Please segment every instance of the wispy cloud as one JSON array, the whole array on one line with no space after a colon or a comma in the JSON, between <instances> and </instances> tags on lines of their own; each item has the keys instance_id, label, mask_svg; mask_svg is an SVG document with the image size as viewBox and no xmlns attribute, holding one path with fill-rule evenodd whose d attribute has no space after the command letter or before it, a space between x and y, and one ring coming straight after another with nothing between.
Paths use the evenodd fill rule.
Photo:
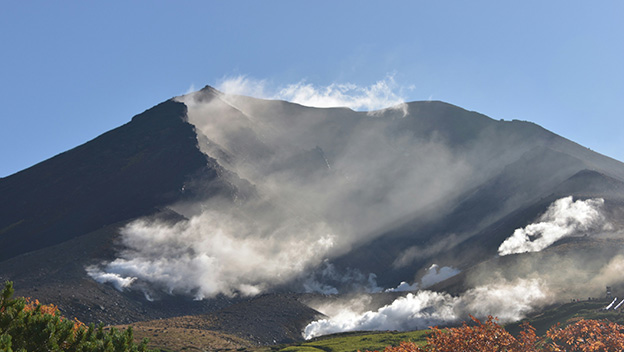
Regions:
<instances>
[{"instance_id":1,"label":"wispy cloud","mask_svg":"<svg viewBox=\"0 0 624 352\"><path fill-rule=\"evenodd\" d=\"M196 91L197 91L197 90L194 84L191 84L183 94L184 95L190 94Z\"/></svg>"},{"instance_id":2,"label":"wispy cloud","mask_svg":"<svg viewBox=\"0 0 624 352\"><path fill-rule=\"evenodd\" d=\"M268 84L267 80L262 80L251 78L245 75L239 75L232 77L223 77L216 85L217 89L227 94L243 95L268 99L272 98L272 94L268 92Z\"/></svg>"},{"instance_id":3,"label":"wispy cloud","mask_svg":"<svg viewBox=\"0 0 624 352\"><path fill-rule=\"evenodd\" d=\"M391 108L404 110L405 100L401 93L406 89L412 89L412 87L403 87L398 84L393 75L388 75L384 78L368 86L363 86L351 83L332 83L326 86L309 83L303 80L293 84L272 87L267 80L260 80L241 75L233 77L223 78L215 87L226 94L246 95L260 98L284 100L311 107L346 107L359 111L372 111Z\"/></svg>"}]
</instances>

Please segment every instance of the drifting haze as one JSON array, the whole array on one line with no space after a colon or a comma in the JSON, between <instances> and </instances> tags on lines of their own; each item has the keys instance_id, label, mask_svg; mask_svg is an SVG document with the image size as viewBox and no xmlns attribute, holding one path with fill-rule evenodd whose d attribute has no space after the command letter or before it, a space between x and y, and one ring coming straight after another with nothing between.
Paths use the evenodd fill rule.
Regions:
<instances>
[{"instance_id":1,"label":"drifting haze","mask_svg":"<svg viewBox=\"0 0 624 352\"><path fill-rule=\"evenodd\" d=\"M462 192L474 176L472 167L438 137L419 138L412 132L397 128L396 123L405 117L405 109L380 110L373 114L345 109L315 109L278 101L261 100L204 89L178 98L188 106L188 121L196 127L199 148L223 167L253 186L254 193L233 201L224 199L172 205L172 209L189 219L173 225L141 220L131 223L121 231L122 243L128 248L117 259L98 268L90 268L89 274L101 282L113 282L122 289L147 282L167 292L192 294L197 298L236 294L253 295L295 279L303 283L301 290L336 293L342 288L304 279L322 263L378 236L383 228L407 216L418 217ZM280 94L302 97L317 105L350 104L355 107L368 107L383 103L399 103L400 99L391 93L388 80L367 88L333 85L322 90L301 84L286 87ZM227 90L259 92L264 88L240 77L222 84ZM375 273L356 273L362 278L360 287L370 291L382 291L374 285ZM340 275L355 278L355 270Z\"/></svg>"}]
</instances>

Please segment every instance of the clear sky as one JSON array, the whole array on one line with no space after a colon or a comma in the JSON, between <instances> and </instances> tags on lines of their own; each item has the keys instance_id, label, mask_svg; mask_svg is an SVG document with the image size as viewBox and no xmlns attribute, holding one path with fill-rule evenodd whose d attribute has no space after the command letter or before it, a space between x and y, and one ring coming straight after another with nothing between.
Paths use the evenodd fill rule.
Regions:
<instances>
[{"instance_id":1,"label":"clear sky","mask_svg":"<svg viewBox=\"0 0 624 352\"><path fill-rule=\"evenodd\" d=\"M620 160L624 158L624 1L250 1L29 1L5 0L0 7L0 177L6 176L74 147L129 121L131 117L162 101L208 84L217 86L234 77L262 83L266 90L278 91L293 84L308 84L320 90L333 84L352 84L366 90L380 81L389 83L393 94L408 101L433 99L445 101L495 118L529 120L578 143Z\"/></svg>"}]
</instances>

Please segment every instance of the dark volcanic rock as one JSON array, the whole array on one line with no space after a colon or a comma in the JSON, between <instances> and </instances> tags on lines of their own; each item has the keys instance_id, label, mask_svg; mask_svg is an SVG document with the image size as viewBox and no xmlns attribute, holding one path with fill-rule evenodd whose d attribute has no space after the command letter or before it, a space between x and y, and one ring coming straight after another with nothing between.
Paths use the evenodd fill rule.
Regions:
<instances>
[{"instance_id":1,"label":"dark volcanic rock","mask_svg":"<svg viewBox=\"0 0 624 352\"><path fill-rule=\"evenodd\" d=\"M312 321L321 318L322 314L299 301L299 295L293 294L266 294L247 301L242 302L210 314L210 319L214 324L212 329L237 335L240 337L258 344L267 345L296 342L303 340L302 332L306 325Z\"/></svg>"},{"instance_id":2,"label":"dark volcanic rock","mask_svg":"<svg viewBox=\"0 0 624 352\"><path fill-rule=\"evenodd\" d=\"M107 225L153 213L156 207L170 204L182 196L182 188L191 174L201 172L206 179L216 178L217 172L213 165L207 166L210 160L196 148L196 135L191 125L185 122L186 108L184 104L170 100L156 106L133 118L131 122L104 134L91 141L34 166L0 180L0 261L31 251L53 245L90 232Z\"/></svg>"}]
</instances>

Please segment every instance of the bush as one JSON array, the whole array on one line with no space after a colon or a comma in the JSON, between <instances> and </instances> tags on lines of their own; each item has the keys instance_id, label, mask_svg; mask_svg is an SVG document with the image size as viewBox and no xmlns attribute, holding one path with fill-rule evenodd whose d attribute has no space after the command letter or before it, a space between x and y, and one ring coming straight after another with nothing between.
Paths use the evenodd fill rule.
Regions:
<instances>
[{"instance_id":1,"label":"bush","mask_svg":"<svg viewBox=\"0 0 624 352\"><path fill-rule=\"evenodd\" d=\"M441 329L434 327L426 345L422 347L410 342L403 342L397 347L386 347L385 352L449 352L453 351L462 352L492 352L496 351L519 352L532 352L536 351L557 352L615 352L624 350L624 327L615 323L592 320L583 320L563 328L555 326L548 330L545 337L538 338L535 333L535 329L526 322L523 326L523 330L517 338L508 333L504 328L497 324L494 318L490 316L484 323L473 317L474 326L469 326L464 323L462 327L455 328Z\"/></svg>"},{"instance_id":2,"label":"bush","mask_svg":"<svg viewBox=\"0 0 624 352\"><path fill-rule=\"evenodd\" d=\"M57 306L51 305L41 305L38 301L34 301L24 298L13 298L14 291L12 282L6 282L5 286L0 295L0 351L70 351L123 352L127 351L136 352L147 351L147 339L138 345L133 342L133 333L130 327L124 333L113 328L105 332L102 325L96 328L93 324L87 326L77 320L68 320L61 316Z\"/></svg>"},{"instance_id":3,"label":"bush","mask_svg":"<svg viewBox=\"0 0 624 352\"><path fill-rule=\"evenodd\" d=\"M624 326L610 322L591 320L580 320L579 322L562 329L557 326L550 329L547 333L548 338L553 340L552 347L552 351L624 351Z\"/></svg>"}]
</instances>

